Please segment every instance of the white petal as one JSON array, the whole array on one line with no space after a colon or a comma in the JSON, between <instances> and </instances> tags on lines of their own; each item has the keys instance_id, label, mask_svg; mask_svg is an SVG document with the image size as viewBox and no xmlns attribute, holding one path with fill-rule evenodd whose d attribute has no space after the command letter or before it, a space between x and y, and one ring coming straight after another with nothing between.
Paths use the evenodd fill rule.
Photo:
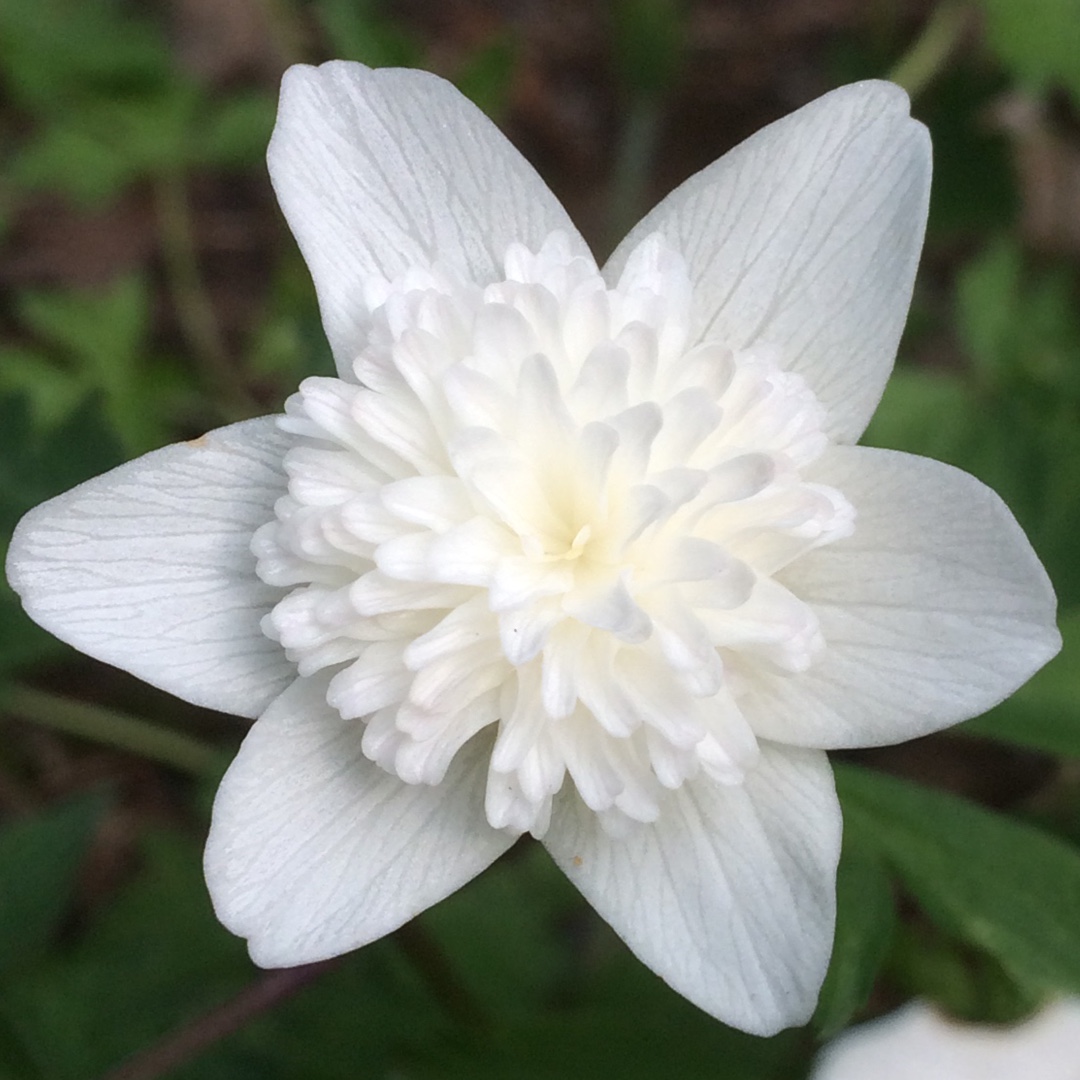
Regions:
<instances>
[{"instance_id":1,"label":"white petal","mask_svg":"<svg viewBox=\"0 0 1080 1080\"><path fill-rule=\"evenodd\" d=\"M259 624L282 593L257 579L250 544L256 528L274 518L274 503L287 489L281 460L294 439L279 431L270 417L218 429L192 442L172 445L127 463L35 508L22 519L13 536L5 570L32 619L76 648L195 704L245 716L256 716L296 675L281 646L264 637Z\"/></svg>"},{"instance_id":2,"label":"white petal","mask_svg":"<svg viewBox=\"0 0 1080 1080\"><path fill-rule=\"evenodd\" d=\"M430 553L433 581L484 586L489 585L499 560L512 555L516 546L520 550L520 542L506 528L483 516L479 516L449 530L433 542Z\"/></svg>"},{"instance_id":3,"label":"white petal","mask_svg":"<svg viewBox=\"0 0 1080 1080\"><path fill-rule=\"evenodd\" d=\"M523 665L533 658L544 648L551 630L562 620L563 614L557 601L540 602L523 606L518 609L499 613L498 628L501 645L506 659L515 666Z\"/></svg>"},{"instance_id":4,"label":"white petal","mask_svg":"<svg viewBox=\"0 0 1080 1080\"><path fill-rule=\"evenodd\" d=\"M379 490L379 497L384 506L400 519L441 533L469 519L474 512L464 486L456 477L442 476L416 476L385 485Z\"/></svg>"},{"instance_id":5,"label":"white petal","mask_svg":"<svg viewBox=\"0 0 1080 1080\"><path fill-rule=\"evenodd\" d=\"M206 878L218 917L232 932L247 938L253 960L264 967L292 966L341 954L385 935L468 882L514 842L488 825L483 810L487 744L463 748L439 786L407 785L368 760L361 751L363 723L343 720L325 702L326 679L299 679L276 700L250 731L217 794L205 859Z\"/></svg>"},{"instance_id":6,"label":"white petal","mask_svg":"<svg viewBox=\"0 0 1080 1080\"><path fill-rule=\"evenodd\" d=\"M562 229L584 256L589 252L559 203L525 160L483 114L446 81L425 72L388 69L373 71L357 63L335 61L316 68L300 64L288 70L283 80L277 124L267 157L276 194L315 280L325 327L341 372L346 375L366 336L365 284L374 279L392 279L411 267L428 265L437 260L482 285L502 277L502 259L510 242L518 240L536 249L552 230Z\"/></svg>"},{"instance_id":7,"label":"white petal","mask_svg":"<svg viewBox=\"0 0 1080 1080\"><path fill-rule=\"evenodd\" d=\"M1012 1026L964 1023L945 1016L927 1003L914 1001L895 1012L847 1031L823 1052L812 1075L813 1080L1015 1080L1075 1080L1080 1042L1080 999L1070 998L1051 1003L1026 1021Z\"/></svg>"},{"instance_id":8,"label":"white petal","mask_svg":"<svg viewBox=\"0 0 1080 1080\"><path fill-rule=\"evenodd\" d=\"M413 674L404 666L403 655L406 645L402 639L368 643L357 659L334 675L330 680L326 696L327 702L347 720L369 715L382 708L403 701L413 680Z\"/></svg>"},{"instance_id":9,"label":"white petal","mask_svg":"<svg viewBox=\"0 0 1080 1080\"><path fill-rule=\"evenodd\" d=\"M585 625L608 631L613 637L630 644L640 644L648 639L652 631L652 621L649 616L636 602L629 588L625 574L617 580L592 587L580 586L568 593L562 603L564 611Z\"/></svg>"},{"instance_id":10,"label":"white petal","mask_svg":"<svg viewBox=\"0 0 1080 1080\"><path fill-rule=\"evenodd\" d=\"M490 429L468 428L456 434L450 442L449 450L454 469L470 491L483 499L503 522L520 534L528 534L535 530L558 534L562 523L553 512L537 479L535 466L522 455L518 446Z\"/></svg>"},{"instance_id":11,"label":"white petal","mask_svg":"<svg viewBox=\"0 0 1080 1080\"><path fill-rule=\"evenodd\" d=\"M784 367L802 373L829 412L828 433L846 443L858 439L878 401L892 365L909 302L925 224L930 178L930 147L926 130L908 116L907 97L896 85L867 81L838 89L764 129L679 187L640 223L617 249L603 275L613 284L636 245L648 234L659 230L685 256L695 288L692 341L711 337L732 350L763 342L780 348Z\"/></svg>"},{"instance_id":12,"label":"white petal","mask_svg":"<svg viewBox=\"0 0 1080 1080\"><path fill-rule=\"evenodd\" d=\"M779 576L786 586L815 610L827 646L806 673L793 677L764 677L740 703L758 734L785 742L831 748L886 744L913 738L985 711L1013 692L1060 649L1060 637L1054 623L1055 599L1049 579L1009 510L993 492L966 473L932 460L883 450L833 448L816 467L816 477L838 487L857 508L854 535L804 555Z\"/></svg>"},{"instance_id":13,"label":"white petal","mask_svg":"<svg viewBox=\"0 0 1080 1080\"><path fill-rule=\"evenodd\" d=\"M655 824L635 828L622 838L611 837L576 797L559 797L545 844L563 871L645 964L685 997L716 1018L756 1034L768 1034L805 1021L812 1012L830 955L835 907L835 871L839 854L841 819L826 755L764 744L759 762L741 786L724 786L699 777L669 795Z\"/></svg>"}]
</instances>

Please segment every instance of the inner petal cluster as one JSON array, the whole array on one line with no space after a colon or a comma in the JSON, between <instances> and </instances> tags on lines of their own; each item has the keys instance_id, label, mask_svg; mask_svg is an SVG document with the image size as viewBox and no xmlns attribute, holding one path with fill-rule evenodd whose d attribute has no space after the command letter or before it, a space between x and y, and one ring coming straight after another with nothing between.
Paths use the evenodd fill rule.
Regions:
<instances>
[{"instance_id":1,"label":"inner petal cluster","mask_svg":"<svg viewBox=\"0 0 1080 1080\"><path fill-rule=\"evenodd\" d=\"M586 804L610 826L657 819L666 793L703 772L719 783L740 783L758 748L739 699L761 671L798 673L824 648L815 614L774 576L809 549L850 534L855 513L841 494L800 474L826 447L821 407L801 377L785 371L766 347L738 351L691 337L692 290L682 258L657 234L638 245L615 288L557 232L535 253L513 244L505 255L505 279L482 288L436 266L370 285L371 331L348 379L311 377L288 403L281 425L301 438L285 458L290 490L252 541L261 579L290 590L263 623L305 676L330 668L328 703L364 726L364 754L408 783L438 784L459 748L487 727L493 731L485 806L492 827L544 835L554 796L569 778Z\"/></svg>"}]
</instances>

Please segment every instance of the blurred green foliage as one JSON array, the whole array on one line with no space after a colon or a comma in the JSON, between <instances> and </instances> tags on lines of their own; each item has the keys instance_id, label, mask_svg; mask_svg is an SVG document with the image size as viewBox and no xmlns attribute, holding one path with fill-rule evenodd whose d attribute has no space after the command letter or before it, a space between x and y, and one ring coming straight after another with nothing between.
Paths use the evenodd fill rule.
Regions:
<instances>
[{"instance_id":1,"label":"blurred green foliage","mask_svg":"<svg viewBox=\"0 0 1080 1080\"><path fill-rule=\"evenodd\" d=\"M851 828L845 828L842 853L837 875L837 926L831 962L813 1020L816 1033L823 1039L833 1036L846 1026L867 1001L887 956L895 934L897 917L891 881L879 853L861 841Z\"/></svg>"},{"instance_id":2,"label":"blurred green foliage","mask_svg":"<svg viewBox=\"0 0 1080 1080\"><path fill-rule=\"evenodd\" d=\"M633 959L534 845L527 843L406 931L349 956L312 986L170 1075L196 1080L656 1077L792 1080L805 1074L816 1043L882 1003L917 993L971 1019L1013 1019L1054 992L1080 993L1080 792L1052 772L1040 803L991 812L968 800L844 764L837 777L848 824L838 882L839 917L832 965L812 1025L767 1041L735 1033L697 1012ZM277 407L304 374L330 369L307 271L283 233L243 330L224 331L197 233L193 194L201 185L263 184L260 161L272 126L276 88L264 73L214 82L179 63L161 5L112 0L9 0L1 5L0 228L9 234L30 206L94 216L127 204L151 208L152 251L96 285L55 277L16 279L0 311L0 541L29 507L135 454L217 423ZM1080 754L1080 271L1077 252L1039 250L1018 226L1026 192L1009 134L986 121L1003 94L1080 97L1079 0L979 0L985 36L927 76L915 110L934 135L937 165L926 266L899 364L866 440L948 461L989 482L1014 509L1050 571L1063 608L1064 653L1012 699L959 729L1076 764ZM84 1080L230 997L257 977L240 944L214 921L198 862L210 784L114 754L114 788L104 795L93 767L64 783L43 780L33 729L8 725L0 765L0 1076L14 1080ZM612 203L634 204L656 151L665 113L693 56L687 3L621 0L609 9L613 95L635 110L616 149ZM290 60L343 56L375 65L427 65L437 49L375 0L269 0L262 9ZM0 585L0 689L28 679L74 688L86 668L23 617L7 585ZM449 75L490 114L506 114L527 55L515 34L501 24L473 40ZM832 80L888 73L912 45L912 26L889 21L834 41ZM119 820L136 836L108 889L91 890L80 875ZM99 674L88 695L109 702L133 693ZM94 755L91 731L69 749L76 764ZM152 809L130 810L149 783Z\"/></svg>"},{"instance_id":3,"label":"blurred green foliage","mask_svg":"<svg viewBox=\"0 0 1080 1080\"><path fill-rule=\"evenodd\" d=\"M837 767L837 784L844 803L846 831L861 845L882 855L934 923L995 958L1020 986L1045 994L1072 992L1080 985L1080 940L1075 923L1080 893L1080 850L1023 822L992 812L960 798L847 765Z\"/></svg>"},{"instance_id":4,"label":"blurred green foliage","mask_svg":"<svg viewBox=\"0 0 1080 1080\"><path fill-rule=\"evenodd\" d=\"M1069 0L980 0L986 19L987 43L1004 67L1025 85L1036 90L1044 90L1056 83L1067 88L1080 103L1080 1Z\"/></svg>"},{"instance_id":5,"label":"blurred green foliage","mask_svg":"<svg viewBox=\"0 0 1080 1080\"><path fill-rule=\"evenodd\" d=\"M662 96L671 89L681 64L684 50L682 8L678 0L616 0L613 10L615 42L614 55L618 80L633 95L649 98Z\"/></svg>"},{"instance_id":6,"label":"blurred green foliage","mask_svg":"<svg viewBox=\"0 0 1080 1080\"><path fill-rule=\"evenodd\" d=\"M8 169L8 180L21 189L57 189L86 204L102 203L147 176L172 174L203 165L232 168L255 165L263 155L273 118L273 102L264 94L243 93L219 100L173 64L163 31L126 4L104 0L89 4L71 0L41 0L37 3L15 2L0 7L0 52L12 101L35 120L34 129Z\"/></svg>"},{"instance_id":7,"label":"blurred green foliage","mask_svg":"<svg viewBox=\"0 0 1080 1080\"><path fill-rule=\"evenodd\" d=\"M85 795L49 808L41 814L12 822L0 829L0 973L17 973L20 967L45 950L52 942L67 910L68 900L89 842L105 808L105 798L100 795Z\"/></svg>"}]
</instances>

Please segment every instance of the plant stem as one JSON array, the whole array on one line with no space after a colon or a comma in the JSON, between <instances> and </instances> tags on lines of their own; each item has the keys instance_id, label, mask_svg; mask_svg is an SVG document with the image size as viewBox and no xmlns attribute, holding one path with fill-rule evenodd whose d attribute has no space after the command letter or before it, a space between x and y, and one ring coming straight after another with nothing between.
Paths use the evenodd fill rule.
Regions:
<instances>
[{"instance_id":1,"label":"plant stem","mask_svg":"<svg viewBox=\"0 0 1080 1080\"><path fill-rule=\"evenodd\" d=\"M188 736L158 726L146 720L117 712L107 707L89 704L33 688L14 685L6 688L0 699L0 704L6 712L27 721L138 754L186 773L201 776L221 774L228 757L216 749Z\"/></svg>"},{"instance_id":2,"label":"plant stem","mask_svg":"<svg viewBox=\"0 0 1080 1080\"><path fill-rule=\"evenodd\" d=\"M155 193L163 257L168 286L182 334L210 389L229 413L242 418L252 414L251 401L243 382L229 358L211 302L202 281L194 238L194 224L184 176L166 173L157 180Z\"/></svg>"},{"instance_id":3,"label":"plant stem","mask_svg":"<svg viewBox=\"0 0 1080 1080\"><path fill-rule=\"evenodd\" d=\"M630 108L620 137L612 178L607 244L609 248L615 245L641 217L648 189L660 134L662 113L659 102L650 97L637 96Z\"/></svg>"},{"instance_id":4,"label":"plant stem","mask_svg":"<svg viewBox=\"0 0 1080 1080\"><path fill-rule=\"evenodd\" d=\"M266 971L231 999L177 1030L146 1050L136 1055L106 1075L102 1080L157 1080L196 1058L210 1046L241 1029L245 1024L295 994L337 963L337 958L291 968Z\"/></svg>"},{"instance_id":5,"label":"plant stem","mask_svg":"<svg viewBox=\"0 0 1080 1080\"><path fill-rule=\"evenodd\" d=\"M910 97L914 98L939 74L967 31L972 13L968 5L960 0L945 0L936 7L919 37L897 63L888 77L906 90Z\"/></svg>"},{"instance_id":6,"label":"plant stem","mask_svg":"<svg viewBox=\"0 0 1080 1080\"><path fill-rule=\"evenodd\" d=\"M485 1012L470 990L460 980L439 943L415 918L397 930L392 937L423 977L429 988L449 1017L466 1029L474 1032L486 1030L488 1023Z\"/></svg>"}]
</instances>

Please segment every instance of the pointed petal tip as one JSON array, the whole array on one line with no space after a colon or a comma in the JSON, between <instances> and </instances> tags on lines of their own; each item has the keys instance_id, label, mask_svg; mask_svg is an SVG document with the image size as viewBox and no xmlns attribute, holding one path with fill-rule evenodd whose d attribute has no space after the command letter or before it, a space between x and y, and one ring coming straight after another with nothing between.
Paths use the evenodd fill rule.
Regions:
<instances>
[{"instance_id":1,"label":"pointed petal tip","mask_svg":"<svg viewBox=\"0 0 1080 1080\"><path fill-rule=\"evenodd\" d=\"M827 430L840 443L856 442L877 405L893 365L911 295L927 217L932 163L927 128L910 116L907 92L893 83L871 80L835 89L754 134L672 192L630 232L603 269L606 280L616 282L636 244L651 232L661 231L684 256L694 289L693 340L715 341L736 349L764 343L781 351L784 367L802 374L829 415Z\"/></svg>"},{"instance_id":2,"label":"pointed petal tip","mask_svg":"<svg viewBox=\"0 0 1080 1080\"><path fill-rule=\"evenodd\" d=\"M1008 698L1059 652L1063 640L1056 624L1056 599L1050 579L1018 522L1001 498L970 474L929 458L867 447L834 447L818 462L819 477L839 486L858 508L858 525L853 536L808 554L785 571L785 583L819 613L827 648L807 673L783 686L775 679L763 680L745 700L756 733L789 743L834 749L887 745L926 735L983 713Z\"/></svg>"},{"instance_id":3,"label":"pointed petal tip","mask_svg":"<svg viewBox=\"0 0 1080 1080\"><path fill-rule=\"evenodd\" d=\"M766 1036L806 1022L813 1011L828 966L835 916L835 875L840 851L841 817L830 768L824 754L764 743L761 761L743 785L731 787L695 781L672 795L656 822L617 840L606 833L592 813L570 795L559 800L544 845L566 875L641 960L667 984L711 1016L751 1034Z\"/></svg>"},{"instance_id":4,"label":"pointed petal tip","mask_svg":"<svg viewBox=\"0 0 1080 1080\"><path fill-rule=\"evenodd\" d=\"M362 752L363 723L344 719L326 703L328 676L297 679L264 713L249 733L216 794L203 868L217 918L232 932L248 940L251 958L262 967L289 967L342 955L387 935L476 876L508 848L514 840L489 828L482 809L487 747L482 742L460 752L440 786L409 785L372 763Z\"/></svg>"},{"instance_id":5,"label":"pointed petal tip","mask_svg":"<svg viewBox=\"0 0 1080 1080\"><path fill-rule=\"evenodd\" d=\"M588 249L559 202L529 164L482 111L447 81L429 72L397 68L371 69L355 62L332 61L317 67L298 65L288 70L283 80L277 120L268 153L270 175L279 203L312 273L328 338L344 378L351 375L353 361L367 339L373 281L391 280L414 268L438 264L481 285L501 278L505 250L514 240L537 248L552 231L562 230L576 250L587 256Z\"/></svg>"},{"instance_id":6,"label":"pointed petal tip","mask_svg":"<svg viewBox=\"0 0 1080 1080\"><path fill-rule=\"evenodd\" d=\"M280 463L290 440L269 416L219 429L193 441L165 447L87 481L31 510L15 527L4 570L27 615L63 642L194 704L243 716L255 716L295 674L281 647L261 634L260 619L273 604L278 592L257 579L249 542L256 527L273 517L273 505L286 486Z\"/></svg>"}]
</instances>

